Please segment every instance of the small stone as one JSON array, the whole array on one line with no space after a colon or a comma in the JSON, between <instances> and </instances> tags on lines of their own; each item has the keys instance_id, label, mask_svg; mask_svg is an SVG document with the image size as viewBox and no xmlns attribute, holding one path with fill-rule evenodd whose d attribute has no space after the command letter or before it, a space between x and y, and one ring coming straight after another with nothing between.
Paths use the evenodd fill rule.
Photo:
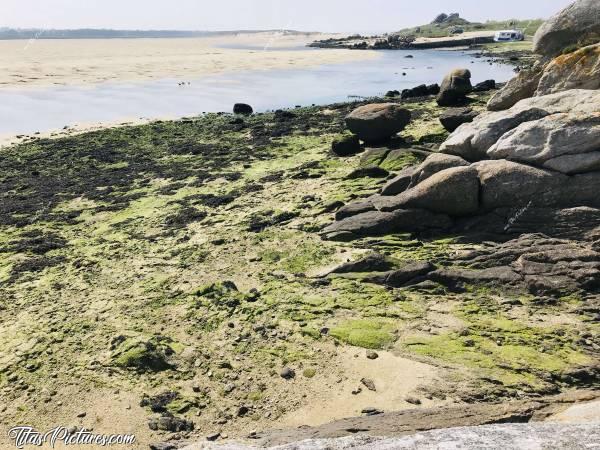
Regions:
<instances>
[{"instance_id":1,"label":"small stone","mask_svg":"<svg viewBox=\"0 0 600 450\"><path fill-rule=\"evenodd\" d=\"M78 419L79 418L83 418L87 415L86 412L81 412L77 414Z\"/></svg>"},{"instance_id":2,"label":"small stone","mask_svg":"<svg viewBox=\"0 0 600 450\"><path fill-rule=\"evenodd\" d=\"M360 387L358 387L352 391L352 395L357 395L361 393L362 392L362 388Z\"/></svg>"},{"instance_id":3,"label":"small stone","mask_svg":"<svg viewBox=\"0 0 600 450\"><path fill-rule=\"evenodd\" d=\"M211 435L206 436L206 440L209 441L215 441L221 436L220 432L216 432L218 433L209 434Z\"/></svg>"},{"instance_id":4,"label":"small stone","mask_svg":"<svg viewBox=\"0 0 600 450\"><path fill-rule=\"evenodd\" d=\"M246 406L240 406L237 411L237 416L239 417L243 417L249 412L249 408Z\"/></svg>"},{"instance_id":5,"label":"small stone","mask_svg":"<svg viewBox=\"0 0 600 450\"><path fill-rule=\"evenodd\" d=\"M284 367L280 373L280 376L285 379L291 379L295 378L295 374L296 375L294 370L288 367Z\"/></svg>"},{"instance_id":6,"label":"small stone","mask_svg":"<svg viewBox=\"0 0 600 450\"><path fill-rule=\"evenodd\" d=\"M376 391L376 389L374 381L368 378L362 378L360 381L365 387L371 391Z\"/></svg>"},{"instance_id":7,"label":"small stone","mask_svg":"<svg viewBox=\"0 0 600 450\"><path fill-rule=\"evenodd\" d=\"M369 416L383 414L383 411L373 407L367 407L362 409L361 413Z\"/></svg>"},{"instance_id":8,"label":"small stone","mask_svg":"<svg viewBox=\"0 0 600 450\"><path fill-rule=\"evenodd\" d=\"M405 401L411 404L416 405L421 405L421 400L415 397L409 396L405 398Z\"/></svg>"},{"instance_id":9,"label":"small stone","mask_svg":"<svg viewBox=\"0 0 600 450\"><path fill-rule=\"evenodd\" d=\"M374 360L378 358L379 357L378 353L375 352L371 350L368 350L366 353L366 355L367 359Z\"/></svg>"}]
</instances>

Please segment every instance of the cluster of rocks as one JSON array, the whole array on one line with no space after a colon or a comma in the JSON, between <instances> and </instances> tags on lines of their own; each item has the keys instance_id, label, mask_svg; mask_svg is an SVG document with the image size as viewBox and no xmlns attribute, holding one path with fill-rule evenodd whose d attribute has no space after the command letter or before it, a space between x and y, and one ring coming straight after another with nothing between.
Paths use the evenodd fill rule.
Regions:
<instances>
[{"instance_id":1,"label":"cluster of rocks","mask_svg":"<svg viewBox=\"0 0 600 450\"><path fill-rule=\"evenodd\" d=\"M600 66L599 43L567 55L560 56L546 64L536 92L508 108L496 112L495 100L513 91L514 82L510 83L491 100L489 111L478 116L470 110L450 111L441 118L448 129L457 128L441 146L438 153L433 153L419 166L407 168L391 178L380 194L347 205L338 212L335 222L323 231L325 238L346 240L361 236L378 235L393 232L412 232L470 227L475 219L482 227L502 232L524 226L534 232L544 225L549 232L554 225L562 231L568 222L578 230L595 228L599 216L600 198L597 194L600 187L600 95L598 70ZM536 34L536 49L555 53L557 46L549 46L546 34L570 36L571 40L563 39L560 48L595 37L598 24L587 26L588 17L600 15L600 3L580 0L552 19ZM437 100L441 106L463 101L472 88L468 69L452 71L444 80ZM370 106L361 107L359 112L388 110L388 117L403 117L397 127L375 128L378 137L399 131L411 117L405 113L393 115L400 106ZM349 126L362 140L373 141L370 132L371 122L362 122L359 130L351 120ZM573 60L577 68L560 76L558 67ZM528 218L536 215L552 222L544 224ZM572 23L572 18L585 16L582 26ZM560 26L570 27L571 33L556 31ZM580 12L587 7L587 14Z\"/></svg>"},{"instance_id":2,"label":"cluster of rocks","mask_svg":"<svg viewBox=\"0 0 600 450\"><path fill-rule=\"evenodd\" d=\"M335 223L325 229L325 236L338 239L393 232L420 231L428 229L448 229L466 217L494 215L505 224L523 207L529 212L542 208L572 208L577 207L600 208L600 199L597 195L600 184L600 91L570 90L554 94L525 100L509 110L482 114L472 122L461 125L442 145L439 153L433 153L418 166L405 169L387 183L381 193L342 208ZM512 222L518 222L522 214Z\"/></svg>"}]
</instances>

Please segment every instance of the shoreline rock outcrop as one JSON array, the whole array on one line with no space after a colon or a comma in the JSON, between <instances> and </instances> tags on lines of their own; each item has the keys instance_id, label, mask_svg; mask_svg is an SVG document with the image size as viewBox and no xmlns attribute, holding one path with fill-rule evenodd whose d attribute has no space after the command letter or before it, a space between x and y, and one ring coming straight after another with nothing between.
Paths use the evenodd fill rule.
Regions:
<instances>
[{"instance_id":1,"label":"shoreline rock outcrop","mask_svg":"<svg viewBox=\"0 0 600 450\"><path fill-rule=\"evenodd\" d=\"M560 217L560 210L572 208L600 209L600 127L600 91L577 89L523 100L507 111L484 113L471 122L461 125L441 146L438 153L432 153L419 165L404 169L386 184L380 194L344 206L336 217L337 221L322 231L326 239L352 239L356 237L401 232L417 232L448 229L464 226L466 218L480 218L480 226L485 229L487 219L494 219L488 225L490 230L498 231L500 223L504 223L504 229L509 230L519 218L509 220L520 210L554 210L548 217ZM570 215L570 219L586 220L590 213ZM585 229L595 226L593 222L580 224ZM533 222L528 231L537 231Z\"/></svg>"}]
</instances>

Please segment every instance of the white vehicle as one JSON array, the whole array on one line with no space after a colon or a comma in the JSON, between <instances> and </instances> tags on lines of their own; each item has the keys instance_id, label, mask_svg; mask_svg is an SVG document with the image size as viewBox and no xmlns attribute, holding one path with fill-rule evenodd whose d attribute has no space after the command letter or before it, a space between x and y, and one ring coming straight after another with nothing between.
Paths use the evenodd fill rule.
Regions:
<instances>
[{"instance_id":1,"label":"white vehicle","mask_svg":"<svg viewBox=\"0 0 600 450\"><path fill-rule=\"evenodd\" d=\"M525 37L522 31L516 30L503 30L495 33L494 41L499 42L505 42L524 41Z\"/></svg>"}]
</instances>

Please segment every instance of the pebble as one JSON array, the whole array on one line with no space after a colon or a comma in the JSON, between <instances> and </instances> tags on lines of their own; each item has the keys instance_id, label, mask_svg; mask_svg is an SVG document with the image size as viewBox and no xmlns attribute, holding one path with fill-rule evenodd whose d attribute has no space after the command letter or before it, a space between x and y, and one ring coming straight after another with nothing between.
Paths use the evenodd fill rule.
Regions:
<instances>
[{"instance_id":1,"label":"pebble","mask_svg":"<svg viewBox=\"0 0 600 450\"><path fill-rule=\"evenodd\" d=\"M207 436L206 435L206 440L209 441L215 441L219 438L221 434L218 432L216 433L211 434Z\"/></svg>"},{"instance_id":2,"label":"pebble","mask_svg":"<svg viewBox=\"0 0 600 450\"><path fill-rule=\"evenodd\" d=\"M367 359L374 360L378 358L379 357L378 353L370 350L366 352L366 355Z\"/></svg>"},{"instance_id":3,"label":"pebble","mask_svg":"<svg viewBox=\"0 0 600 450\"><path fill-rule=\"evenodd\" d=\"M376 391L376 387L374 381L368 378L362 378L360 381L365 387L371 391Z\"/></svg>"},{"instance_id":4,"label":"pebble","mask_svg":"<svg viewBox=\"0 0 600 450\"><path fill-rule=\"evenodd\" d=\"M295 374L296 375L294 370L288 367L284 367L280 373L280 376L285 379L291 379L295 378Z\"/></svg>"},{"instance_id":5,"label":"pebble","mask_svg":"<svg viewBox=\"0 0 600 450\"><path fill-rule=\"evenodd\" d=\"M416 405L421 405L421 400L415 397L409 396L405 398L405 401L411 404Z\"/></svg>"}]
</instances>

